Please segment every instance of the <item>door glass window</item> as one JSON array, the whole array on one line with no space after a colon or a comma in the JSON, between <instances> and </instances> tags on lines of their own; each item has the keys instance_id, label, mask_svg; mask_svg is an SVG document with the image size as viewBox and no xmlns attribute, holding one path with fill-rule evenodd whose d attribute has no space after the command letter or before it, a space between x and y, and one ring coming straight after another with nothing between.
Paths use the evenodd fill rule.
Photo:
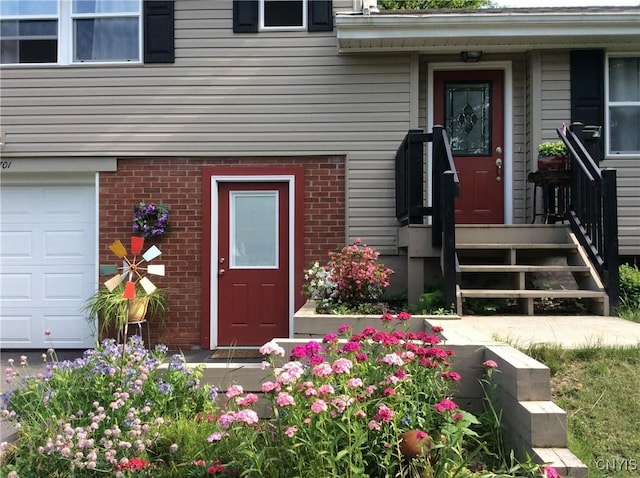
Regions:
<instances>
[{"instance_id":1,"label":"door glass window","mask_svg":"<svg viewBox=\"0 0 640 478\"><path fill-rule=\"evenodd\" d=\"M490 97L491 86L489 82L450 82L445 84L445 128L450 137L452 153L455 156L490 156L491 142Z\"/></svg>"},{"instance_id":2,"label":"door glass window","mask_svg":"<svg viewBox=\"0 0 640 478\"><path fill-rule=\"evenodd\" d=\"M237 191L231 192L230 203L230 267L235 268L278 268L278 191Z\"/></svg>"}]
</instances>

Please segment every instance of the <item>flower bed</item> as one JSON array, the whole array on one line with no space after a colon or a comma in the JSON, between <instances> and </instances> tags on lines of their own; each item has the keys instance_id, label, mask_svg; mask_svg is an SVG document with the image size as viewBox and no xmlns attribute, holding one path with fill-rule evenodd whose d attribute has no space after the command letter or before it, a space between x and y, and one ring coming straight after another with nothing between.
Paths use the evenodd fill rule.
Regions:
<instances>
[{"instance_id":1,"label":"flower bed","mask_svg":"<svg viewBox=\"0 0 640 478\"><path fill-rule=\"evenodd\" d=\"M300 477L385 477L389 476L482 477L503 469L501 476L543 477L546 470L533 463L513 463L496 453L495 440L500 427L491 413L477 417L457 406L451 389L461 376L449 368L452 352L442 346L438 328L429 333L408 331L409 315L385 316L383 331L369 326L358 333L346 324L334 334L293 347L287 361L284 350L275 340L262 347L266 377L261 390L273 410L270 419L261 419L256 411L260 397L235 383L218 396L216 388L200 382L199 371L187 368L181 355L173 356L165 370L159 367L166 351L161 347L150 353L134 338L124 350L109 340L74 363L52 363L44 376L29 377L13 391L2 395L2 414L21 425L17 442L5 450L6 459L0 470L4 476L123 476L185 477L202 476ZM15 379L20 372L11 366L10 376ZM485 369L493 372L495 363L486 362Z\"/></svg>"}]
</instances>

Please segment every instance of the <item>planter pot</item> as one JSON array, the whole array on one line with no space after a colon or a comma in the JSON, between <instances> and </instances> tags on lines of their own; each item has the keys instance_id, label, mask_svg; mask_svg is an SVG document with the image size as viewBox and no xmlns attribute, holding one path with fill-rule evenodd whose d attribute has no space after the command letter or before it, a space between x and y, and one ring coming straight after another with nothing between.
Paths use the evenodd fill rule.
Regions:
<instances>
[{"instance_id":1,"label":"planter pot","mask_svg":"<svg viewBox=\"0 0 640 478\"><path fill-rule=\"evenodd\" d=\"M373 327L380 329L384 326L380 319L382 315L345 315L319 314L315 312L316 306L316 302L312 300L308 300L294 315L294 332L293 336L296 338L322 338L328 333L335 333L341 325L346 324L351 325L353 333L360 333L365 327ZM436 318L440 320L453 319L451 320L461 319L456 315L449 315L445 316L439 315L414 315L407 322L409 332L420 332L425 331L425 320Z\"/></svg>"},{"instance_id":2,"label":"planter pot","mask_svg":"<svg viewBox=\"0 0 640 478\"><path fill-rule=\"evenodd\" d=\"M543 171L560 171L568 169L568 159L564 156L540 156L538 159L538 170Z\"/></svg>"},{"instance_id":3,"label":"planter pot","mask_svg":"<svg viewBox=\"0 0 640 478\"><path fill-rule=\"evenodd\" d=\"M149 298L137 298L131 299L127 309L127 319L129 323L135 323L143 321L146 314L149 303Z\"/></svg>"}]
</instances>

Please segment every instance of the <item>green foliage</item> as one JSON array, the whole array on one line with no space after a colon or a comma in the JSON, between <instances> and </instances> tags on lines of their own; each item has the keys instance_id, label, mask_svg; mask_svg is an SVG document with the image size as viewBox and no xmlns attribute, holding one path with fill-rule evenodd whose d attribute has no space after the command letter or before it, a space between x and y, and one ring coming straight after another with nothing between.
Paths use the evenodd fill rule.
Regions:
<instances>
[{"instance_id":1,"label":"green foliage","mask_svg":"<svg viewBox=\"0 0 640 478\"><path fill-rule=\"evenodd\" d=\"M493 6L492 0L378 0L378 8L386 10L413 10L436 9L470 9Z\"/></svg>"},{"instance_id":2,"label":"green foliage","mask_svg":"<svg viewBox=\"0 0 640 478\"><path fill-rule=\"evenodd\" d=\"M558 347L543 347L539 346L527 352L552 369L552 400L567 412L569 447L589 468L589 477L594 478L614 477L619 478L629 478L638 476L640 461L640 436L637 431L640 420L640 409L637 405L640 401L640 347L611 347L591 346L578 349L562 349Z\"/></svg>"},{"instance_id":3,"label":"green foliage","mask_svg":"<svg viewBox=\"0 0 640 478\"><path fill-rule=\"evenodd\" d=\"M567 149L563 140L556 141L544 142L538 145L538 152L539 156L544 157L564 157L568 155Z\"/></svg>"},{"instance_id":4,"label":"green foliage","mask_svg":"<svg viewBox=\"0 0 640 478\"><path fill-rule=\"evenodd\" d=\"M162 321L165 317L167 302L166 290L157 288L153 293L149 294L141 287L135 287L136 298L132 300L124 298L124 284L120 284L110 292L106 287L100 287L85 303L82 310L87 314L87 320L93 323L99 318L100 324L100 330L103 332L113 326L120 330L127 320L128 314L128 310L135 305L134 303L136 299L143 299L148 301L146 315L157 317Z\"/></svg>"},{"instance_id":5,"label":"green foliage","mask_svg":"<svg viewBox=\"0 0 640 478\"><path fill-rule=\"evenodd\" d=\"M621 317L638 322L640 322L640 270L636 265L623 264L619 267L620 287L620 304L618 308L618 312Z\"/></svg>"}]
</instances>

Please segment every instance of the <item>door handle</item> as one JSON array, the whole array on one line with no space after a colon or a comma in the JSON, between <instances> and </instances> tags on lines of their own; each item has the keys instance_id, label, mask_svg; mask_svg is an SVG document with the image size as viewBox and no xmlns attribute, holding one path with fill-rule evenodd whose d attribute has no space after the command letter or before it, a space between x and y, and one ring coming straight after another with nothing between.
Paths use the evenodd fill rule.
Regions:
<instances>
[{"instance_id":1,"label":"door handle","mask_svg":"<svg viewBox=\"0 0 640 478\"><path fill-rule=\"evenodd\" d=\"M226 269L219 269L219 273L218 271L219 276L220 276L224 275L226 271L224 270Z\"/></svg>"},{"instance_id":2,"label":"door handle","mask_svg":"<svg viewBox=\"0 0 640 478\"><path fill-rule=\"evenodd\" d=\"M501 158L497 158L495 162L497 170L497 174L496 181L500 182L502 179L502 165L503 163Z\"/></svg>"}]
</instances>

